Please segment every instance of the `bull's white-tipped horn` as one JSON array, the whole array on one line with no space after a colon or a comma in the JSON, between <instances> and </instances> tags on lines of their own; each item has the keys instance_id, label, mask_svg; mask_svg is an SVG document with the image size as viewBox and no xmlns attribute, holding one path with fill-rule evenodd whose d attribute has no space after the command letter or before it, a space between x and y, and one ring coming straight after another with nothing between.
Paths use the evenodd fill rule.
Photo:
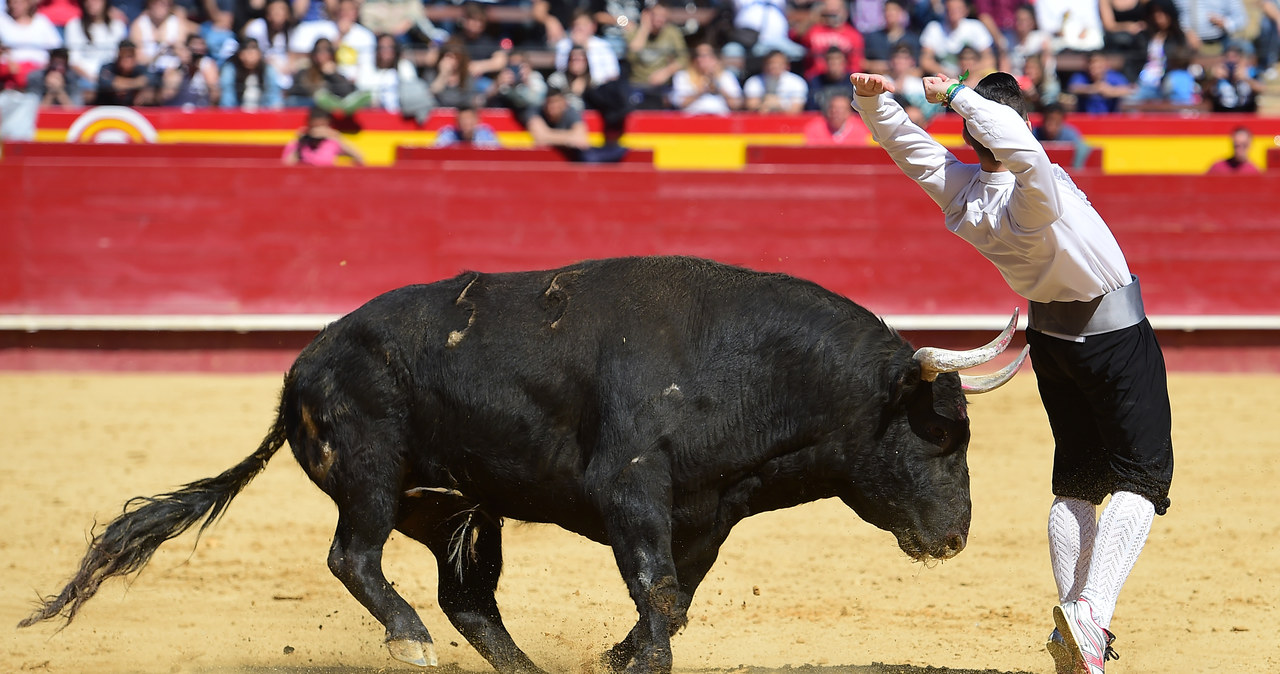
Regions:
<instances>
[{"instance_id":1,"label":"bull's white-tipped horn","mask_svg":"<svg viewBox=\"0 0 1280 674\"><path fill-rule=\"evenodd\" d=\"M962 390L967 393L984 393L996 389L1011 380L1025 360L1029 352L1029 346L1025 346L1015 360L996 372L984 375L960 375Z\"/></svg>"},{"instance_id":2,"label":"bull's white-tipped horn","mask_svg":"<svg viewBox=\"0 0 1280 674\"><path fill-rule=\"evenodd\" d=\"M939 373L956 372L988 362L996 357L1005 350L1011 341L1020 311L1015 307L1012 318L1005 329L993 341L982 347L973 350L959 351L948 350L934 347L923 347L917 350L912 358L921 364L921 378L925 381L934 381Z\"/></svg>"}]
</instances>

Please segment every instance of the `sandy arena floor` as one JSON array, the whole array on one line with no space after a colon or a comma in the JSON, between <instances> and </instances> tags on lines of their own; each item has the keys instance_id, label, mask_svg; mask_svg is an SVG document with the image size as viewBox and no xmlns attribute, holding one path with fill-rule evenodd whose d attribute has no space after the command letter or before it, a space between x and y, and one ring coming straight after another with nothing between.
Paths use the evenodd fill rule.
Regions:
<instances>
[{"instance_id":1,"label":"sandy arena floor","mask_svg":"<svg viewBox=\"0 0 1280 674\"><path fill-rule=\"evenodd\" d=\"M111 580L72 625L58 633L52 623L16 631L37 593L56 593L82 556L90 523L112 519L128 496L155 494L226 469L253 451L272 418L279 376L48 375L0 374L0 414L3 451L0 471L0 617L9 626L0 657L1 672L297 672L307 674L414 671L389 659L382 644L383 631L330 574L324 562L335 520L334 505L309 483L285 449L193 551L192 534L170 541L132 584ZM1050 437L1029 368L1005 389L974 399L970 456L974 516L969 548L956 559L929 569L908 560L888 534L865 524L838 502L821 502L749 519L735 530L695 600L689 627L674 640L677 671L797 669L805 674L1053 671L1044 649L1054 595L1044 531L1049 497ZM1280 478L1280 377L1176 375L1172 378L1177 462L1170 515L1157 519L1149 542L1124 590L1113 626L1122 658L1108 672L1280 672L1279 512L1274 497ZM498 599L513 635L534 660L554 674L587 672L587 663L629 630L635 615L608 549L547 525L507 525L506 571ZM446 672L490 672L486 663L459 637L436 607L434 559L416 543L396 535L386 549L387 573L431 628Z\"/></svg>"}]
</instances>

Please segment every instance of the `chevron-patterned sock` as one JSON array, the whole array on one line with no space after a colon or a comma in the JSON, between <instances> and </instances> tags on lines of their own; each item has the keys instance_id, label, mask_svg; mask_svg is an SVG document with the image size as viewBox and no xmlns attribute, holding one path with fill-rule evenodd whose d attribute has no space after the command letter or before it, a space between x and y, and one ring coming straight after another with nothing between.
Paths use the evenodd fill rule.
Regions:
<instances>
[{"instance_id":1,"label":"chevron-patterned sock","mask_svg":"<svg viewBox=\"0 0 1280 674\"><path fill-rule=\"evenodd\" d=\"M1131 492L1120 491L1113 494L1100 519L1087 581L1082 594L1091 603L1095 619L1102 628L1109 627L1120 591L1147 539L1154 516L1154 507L1148 499Z\"/></svg>"},{"instance_id":2,"label":"chevron-patterned sock","mask_svg":"<svg viewBox=\"0 0 1280 674\"><path fill-rule=\"evenodd\" d=\"M1078 599L1086 583L1092 550L1097 530L1096 507L1090 502L1073 498L1056 497L1050 509L1048 531L1051 563L1059 594L1060 604Z\"/></svg>"}]
</instances>

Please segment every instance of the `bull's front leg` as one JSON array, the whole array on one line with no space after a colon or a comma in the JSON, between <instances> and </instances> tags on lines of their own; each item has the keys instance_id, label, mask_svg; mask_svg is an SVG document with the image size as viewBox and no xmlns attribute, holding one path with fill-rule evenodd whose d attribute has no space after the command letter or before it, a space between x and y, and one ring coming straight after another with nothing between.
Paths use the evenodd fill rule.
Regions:
<instances>
[{"instance_id":1,"label":"bull's front leg","mask_svg":"<svg viewBox=\"0 0 1280 674\"><path fill-rule=\"evenodd\" d=\"M616 471L589 471L590 488L596 499L617 564L639 614L637 625L624 643L629 643L626 654L630 664L619 662L614 665L631 673L670 672L672 665L671 637L686 621L687 603L683 602L672 552L671 483L667 461L638 455Z\"/></svg>"}]
</instances>

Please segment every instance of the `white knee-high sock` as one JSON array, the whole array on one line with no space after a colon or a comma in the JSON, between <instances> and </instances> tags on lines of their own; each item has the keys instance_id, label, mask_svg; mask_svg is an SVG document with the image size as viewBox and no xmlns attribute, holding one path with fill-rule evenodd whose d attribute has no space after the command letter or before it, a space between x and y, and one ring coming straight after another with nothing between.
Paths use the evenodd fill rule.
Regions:
<instances>
[{"instance_id":1,"label":"white knee-high sock","mask_svg":"<svg viewBox=\"0 0 1280 674\"><path fill-rule=\"evenodd\" d=\"M1058 589L1060 604L1078 599L1086 584L1097 528L1096 507L1088 501L1057 496L1050 508L1048 531L1051 564Z\"/></svg>"},{"instance_id":2,"label":"white knee-high sock","mask_svg":"<svg viewBox=\"0 0 1280 674\"><path fill-rule=\"evenodd\" d=\"M1089 601L1095 620L1104 628L1109 627L1120 591L1147 539L1154 517L1154 507L1148 499L1131 492L1120 491L1113 494L1109 503L1101 515L1086 584L1081 595Z\"/></svg>"}]
</instances>

